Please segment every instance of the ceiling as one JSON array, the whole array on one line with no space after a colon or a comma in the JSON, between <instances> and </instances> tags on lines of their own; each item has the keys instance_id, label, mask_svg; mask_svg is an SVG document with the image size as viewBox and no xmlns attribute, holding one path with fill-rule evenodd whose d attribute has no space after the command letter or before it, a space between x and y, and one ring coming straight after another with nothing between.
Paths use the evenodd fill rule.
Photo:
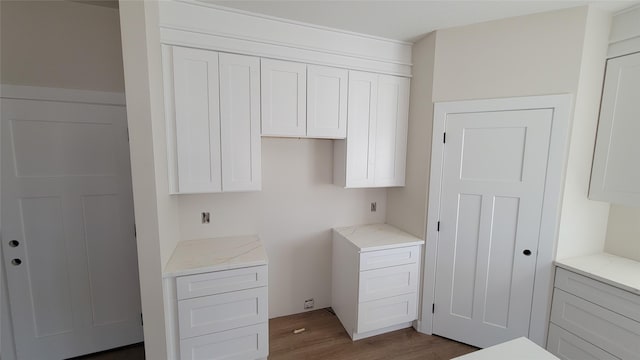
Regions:
<instances>
[{"instance_id":1,"label":"ceiling","mask_svg":"<svg viewBox=\"0 0 640 360\"><path fill-rule=\"evenodd\" d=\"M506 0L496 1L478 0L474 1L442 0L438 1L428 0L365 1L349 0L336 1L302 0L293 1L271 0L250 1L240 0L203 0L214 4L262 14L361 33L398 40L413 41L434 30L523 15L591 4L608 11L615 12L639 4L640 0L604 0L596 1L564 0L558 1Z\"/></svg>"}]
</instances>

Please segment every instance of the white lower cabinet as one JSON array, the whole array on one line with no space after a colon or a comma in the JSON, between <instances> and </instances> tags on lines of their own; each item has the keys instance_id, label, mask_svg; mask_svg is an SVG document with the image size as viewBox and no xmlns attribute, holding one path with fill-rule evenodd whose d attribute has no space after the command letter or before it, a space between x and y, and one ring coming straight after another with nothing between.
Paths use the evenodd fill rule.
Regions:
<instances>
[{"instance_id":1,"label":"white lower cabinet","mask_svg":"<svg viewBox=\"0 0 640 360\"><path fill-rule=\"evenodd\" d=\"M640 320L637 306L640 302L640 296L573 272L557 268L551 315L551 321L547 349L562 359L611 359L640 360Z\"/></svg>"},{"instance_id":2,"label":"white lower cabinet","mask_svg":"<svg viewBox=\"0 0 640 360\"><path fill-rule=\"evenodd\" d=\"M242 268L175 277L175 298L168 302L175 304L176 320L176 342L179 346L180 360L215 359L235 359L242 360L267 358L268 352L268 304L267 265Z\"/></svg>"},{"instance_id":3,"label":"white lower cabinet","mask_svg":"<svg viewBox=\"0 0 640 360\"><path fill-rule=\"evenodd\" d=\"M420 274L420 251L423 241L386 224L378 224L338 229L334 229L332 269L332 307L350 337L355 340L411 326L413 321L417 319L418 293Z\"/></svg>"},{"instance_id":4,"label":"white lower cabinet","mask_svg":"<svg viewBox=\"0 0 640 360\"><path fill-rule=\"evenodd\" d=\"M168 360L224 359L249 360L266 359L269 351L268 340L268 268L266 254L258 238L253 236L192 240L179 243L165 269L164 280L165 317L167 326Z\"/></svg>"},{"instance_id":5,"label":"white lower cabinet","mask_svg":"<svg viewBox=\"0 0 640 360\"><path fill-rule=\"evenodd\" d=\"M241 360L267 358L268 350L268 323L261 323L263 324L254 325L217 333L186 339L180 341L180 358L183 360L215 360L219 359L230 360Z\"/></svg>"},{"instance_id":6,"label":"white lower cabinet","mask_svg":"<svg viewBox=\"0 0 640 360\"><path fill-rule=\"evenodd\" d=\"M563 329L552 323L549 328L549 332L547 345L547 349L558 357L563 360L617 360L618 358L589 343L577 336Z\"/></svg>"}]
</instances>

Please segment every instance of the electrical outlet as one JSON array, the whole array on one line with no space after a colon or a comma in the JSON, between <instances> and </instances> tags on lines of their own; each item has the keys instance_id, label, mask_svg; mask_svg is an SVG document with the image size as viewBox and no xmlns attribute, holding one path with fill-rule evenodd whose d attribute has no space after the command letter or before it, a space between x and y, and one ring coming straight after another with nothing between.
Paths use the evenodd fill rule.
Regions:
<instances>
[{"instance_id":1,"label":"electrical outlet","mask_svg":"<svg viewBox=\"0 0 640 360\"><path fill-rule=\"evenodd\" d=\"M371 202L371 212L376 212L377 210L377 203L375 202Z\"/></svg>"},{"instance_id":2,"label":"electrical outlet","mask_svg":"<svg viewBox=\"0 0 640 360\"><path fill-rule=\"evenodd\" d=\"M312 298L304 301L304 309L312 309L314 306L314 299Z\"/></svg>"},{"instance_id":3,"label":"electrical outlet","mask_svg":"<svg viewBox=\"0 0 640 360\"><path fill-rule=\"evenodd\" d=\"M202 224L209 224L210 222L210 213L208 212L202 212L201 215L201 220Z\"/></svg>"}]
</instances>

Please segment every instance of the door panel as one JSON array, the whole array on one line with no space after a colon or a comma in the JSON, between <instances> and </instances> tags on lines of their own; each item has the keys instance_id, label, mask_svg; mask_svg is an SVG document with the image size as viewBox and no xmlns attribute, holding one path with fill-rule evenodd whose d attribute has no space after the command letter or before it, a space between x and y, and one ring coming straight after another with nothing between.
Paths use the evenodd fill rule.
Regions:
<instances>
[{"instance_id":1,"label":"door panel","mask_svg":"<svg viewBox=\"0 0 640 360\"><path fill-rule=\"evenodd\" d=\"M220 54L220 101L221 123L222 173L222 191L242 191L261 190L261 172L260 107L260 59L254 57L229 54Z\"/></svg>"},{"instance_id":2,"label":"door panel","mask_svg":"<svg viewBox=\"0 0 640 360\"><path fill-rule=\"evenodd\" d=\"M61 359L104 350L142 341L142 333L130 169L125 107L73 103L2 99L2 152L2 249L5 265L14 335L18 359Z\"/></svg>"},{"instance_id":3,"label":"door panel","mask_svg":"<svg viewBox=\"0 0 640 360\"><path fill-rule=\"evenodd\" d=\"M293 62L268 59L261 59L261 106L262 116L262 135L270 136L305 136L307 131L306 124L306 90L306 64Z\"/></svg>"},{"instance_id":4,"label":"door panel","mask_svg":"<svg viewBox=\"0 0 640 360\"><path fill-rule=\"evenodd\" d=\"M175 102L175 112L176 148L179 192L221 192L220 153L220 125L218 56L217 52L173 46L172 53L173 74L164 74L173 78L175 100L167 99Z\"/></svg>"},{"instance_id":5,"label":"door panel","mask_svg":"<svg viewBox=\"0 0 640 360\"><path fill-rule=\"evenodd\" d=\"M408 123L409 79L400 77L379 75L377 112L375 150L375 186L404 186L405 179L406 152Z\"/></svg>"},{"instance_id":6,"label":"door panel","mask_svg":"<svg viewBox=\"0 0 640 360\"><path fill-rule=\"evenodd\" d=\"M311 137L332 138L345 138L347 130L347 99L348 77L348 70L321 66L307 65L307 136Z\"/></svg>"},{"instance_id":7,"label":"door panel","mask_svg":"<svg viewBox=\"0 0 640 360\"><path fill-rule=\"evenodd\" d=\"M349 71L349 94L347 131L348 137L347 142L346 187L366 187L374 185L374 168L375 134L377 114L377 74Z\"/></svg>"},{"instance_id":8,"label":"door panel","mask_svg":"<svg viewBox=\"0 0 640 360\"><path fill-rule=\"evenodd\" d=\"M446 130L440 215L441 227L438 243L438 261L436 267L436 310L434 314L434 333L477 346L486 347L521 336L528 336L536 257L540 227L552 113L549 109L533 110L448 114L445 124ZM524 250L530 250L529 256L524 254Z\"/></svg>"}]
</instances>

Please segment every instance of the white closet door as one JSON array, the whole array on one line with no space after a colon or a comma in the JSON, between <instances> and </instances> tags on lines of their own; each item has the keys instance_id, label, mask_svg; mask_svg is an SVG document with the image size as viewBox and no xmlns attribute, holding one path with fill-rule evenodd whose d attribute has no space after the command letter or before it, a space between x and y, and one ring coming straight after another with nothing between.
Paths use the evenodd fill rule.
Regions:
<instances>
[{"instance_id":1,"label":"white closet door","mask_svg":"<svg viewBox=\"0 0 640 360\"><path fill-rule=\"evenodd\" d=\"M261 79L262 129L262 135L269 136L306 136L306 125L306 64L268 59L261 59Z\"/></svg>"},{"instance_id":2,"label":"white closet door","mask_svg":"<svg viewBox=\"0 0 640 360\"><path fill-rule=\"evenodd\" d=\"M407 143L409 92L409 79L400 77L380 75L378 85L378 103L376 128L375 175L375 186L404 186L405 180L406 151Z\"/></svg>"},{"instance_id":3,"label":"white closet door","mask_svg":"<svg viewBox=\"0 0 640 360\"><path fill-rule=\"evenodd\" d=\"M347 134L346 187L370 187L374 186L375 150L375 139L378 93L378 74L363 72L349 71L349 94Z\"/></svg>"},{"instance_id":4,"label":"white closet door","mask_svg":"<svg viewBox=\"0 0 640 360\"><path fill-rule=\"evenodd\" d=\"M539 240L553 112L552 108L525 110L456 113L446 114L446 143L444 148L440 213L440 230L437 250L435 308L433 323L433 333L479 347L486 347L529 334L537 252Z\"/></svg>"},{"instance_id":5,"label":"white closet door","mask_svg":"<svg viewBox=\"0 0 640 360\"><path fill-rule=\"evenodd\" d=\"M222 156L222 191L249 191L261 189L261 157L260 122L260 62L259 58L254 57L221 53L219 57L220 77L221 142Z\"/></svg>"},{"instance_id":6,"label":"white closet door","mask_svg":"<svg viewBox=\"0 0 640 360\"><path fill-rule=\"evenodd\" d=\"M341 139L346 137L347 130L346 126L347 122L347 105L348 71L344 69L320 66L315 66L309 65L307 68L307 136L317 138L332 138Z\"/></svg>"},{"instance_id":7,"label":"white closet door","mask_svg":"<svg viewBox=\"0 0 640 360\"><path fill-rule=\"evenodd\" d=\"M3 317L2 321L12 321L18 359L64 359L143 341L134 220L126 113L125 107L70 102L2 99L0 105L2 112L1 142L2 166L2 247L12 319Z\"/></svg>"},{"instance_id":8,"label":"white closet door","mask_svg":"<svg viewBox=\"0 0 640 360\"><path fill-rule=\"evenodd\" d=\"M218 53L212 51L178 47L173 47L172 52L175 107L175 121L178 182L178 193L189 193L220 192L222 183L221 178L219 89L218 66Z\"/></svg>"}]
</instances>

